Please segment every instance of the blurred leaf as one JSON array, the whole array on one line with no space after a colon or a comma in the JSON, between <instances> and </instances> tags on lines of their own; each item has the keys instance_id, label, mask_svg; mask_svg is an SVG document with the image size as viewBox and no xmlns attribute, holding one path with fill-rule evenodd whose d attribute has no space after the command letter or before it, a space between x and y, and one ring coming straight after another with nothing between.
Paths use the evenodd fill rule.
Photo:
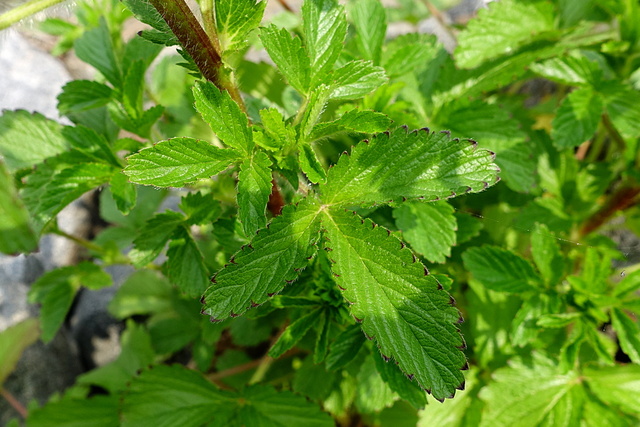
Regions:
<instances>
[{"instance_id":1,"label":"blurred leaf","mask_svg":"<svg viewBox=\"0 0 640 427\"><path fill-rule=\"evenodd\" d=\"M24 350L37 341L40 334L39 327L39 321L34 318L28 318L15 324L0 332L0 387L15 368Z\"/></svg>"}]
</instances>

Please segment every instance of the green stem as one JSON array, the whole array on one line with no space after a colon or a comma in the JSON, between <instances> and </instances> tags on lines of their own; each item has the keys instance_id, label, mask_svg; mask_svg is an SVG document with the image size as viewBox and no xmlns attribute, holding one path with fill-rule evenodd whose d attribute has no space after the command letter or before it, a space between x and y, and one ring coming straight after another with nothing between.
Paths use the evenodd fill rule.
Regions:
<instances>
[{"instance_id":1,"label":"green stem","mask_svg":"<svg viewBox=\"0 0 640 427\"><path fill-rule=\"evenodd\" d=\"M6 12L0 16L0 30L3 30L25 18L37 13L45 9L62 2L63 0L31 0Z\"/></svg>"}]
</instances>

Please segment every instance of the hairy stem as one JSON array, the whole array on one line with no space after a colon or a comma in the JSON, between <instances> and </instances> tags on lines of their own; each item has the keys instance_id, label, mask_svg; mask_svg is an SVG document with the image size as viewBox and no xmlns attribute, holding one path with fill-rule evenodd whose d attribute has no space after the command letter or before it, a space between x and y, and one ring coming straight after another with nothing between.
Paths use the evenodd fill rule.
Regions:
<instances>
[{"instance_id":1,"label":"hairy stem","mask_svg":"<svg viewBox=\"0 0 640 427\"><path fill-rule=\"evenodd\" d=\"M640 186L636 185L624 185L611 195L603 207L599 210L583 224L579 232L580 237L585 236L599 228L601 226L611 217L617 212L627 209L639 203L640 203Z\"/></svg>"},{"instance_id":2,"label":"hairy stem","mask_svg":"<svg viewBox=\"0 0 640 427\"><path fill-rule=\"evenodd\" d=\"M31 0L0 15L0 30L7 28L25 18L42 11L47 8L62 2L65 0Z\"/></svg>"}]
</instances>

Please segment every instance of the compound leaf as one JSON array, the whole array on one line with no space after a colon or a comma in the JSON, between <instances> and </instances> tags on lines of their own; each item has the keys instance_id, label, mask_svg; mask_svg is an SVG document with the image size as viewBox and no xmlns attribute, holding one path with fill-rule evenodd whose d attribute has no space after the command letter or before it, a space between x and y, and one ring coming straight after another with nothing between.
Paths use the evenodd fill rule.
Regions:
<instances>
[{"instance_id":1,"label":"compound leaf","mask_svg":"<svg viewBox=\"0 0 640 427\"><path fill-rule=\"evenodd\" d=\"M323 203L335 205L370 205L408 198L426 198L427 200L453 196L457 193L474 192L482 191L497 180L498 167L493 163L493 154L485 150L476 150L474 145L464 141L451 140L448 133L431 132L427 129L409 132L404 128L400 128L389 134L380 134L374 137L368 143L362 142L353 148L351 155L342 155L336 165L328 171L327 184L322 187Z\"/></svg>"},{"instance_id":2,"label":"compound leaf","mask_svg":"<svg viewBox=\"0 0 640 427\"><path fill-rule=\"evenodd\" d=\"M272 188L271 162L268 157L264 152L255 152L251 157L242 163L238 177L239 178L237 199L239 207L238 215L246 235L251 236L259 229L264 227L266 223L265 212Z\"/></svg>"},{"instance_id":3,"label":"compound leaf","mask_svg":"<svg viewBox=\"0 0 640 427\"><path fill-rule=\"evenodd\" d=\"M295 281L299 270L305 267L317 251L316 245L320 228L318 217L319 208L313 201L305 200L296 207L288 206L284 208L281 215L273 219L266 229L260 230L249 245L233 256L230 263L214 276L214 284L205 291L202 301L204 305L203 314L208 314L215 320L222 320L230 316L240 315L253 306L264 303L269 297L281 291L287 282Z\"/></svg>"},{"instance_id":4,"label":"compound leaf","mask_svg":"<svg viewBox=\"0 0 640 427\"><path fill-rule=\"evenodd\" d=\"M460 370L466 366L466 359L460 349L464 347L464 342L455 324L460 318L459 312L451 304L451 298L439 285L436 279L428 275L426 269L398 239L369 220L364 220L340 209L323 210L323 226L326 231L325 249L329 252L329 258L333 261L332 270L338 285L349 303L352 315L359 321L366 335L375 339L382 354L395 359L404 373L415 378L420 386L432 393L434 397L441 400L454 395L455 389L461 387L464 378Z\"/></svg>"},{"instance_id":5,"label":"compound leaf","mask_svg":"<svg viewBox=\"0 0 640 427\"><path fill-rule=\"evenodd\" d=\"M140 184L162 187L181 187L198 179L208 178L225 170L230 164L239 159L238 151L215 147L208 142L186 137L181 137L158 142L154 146L141 150L127 158L128 164L124 171L131 181Z\"/></svg>"}]
</instances>

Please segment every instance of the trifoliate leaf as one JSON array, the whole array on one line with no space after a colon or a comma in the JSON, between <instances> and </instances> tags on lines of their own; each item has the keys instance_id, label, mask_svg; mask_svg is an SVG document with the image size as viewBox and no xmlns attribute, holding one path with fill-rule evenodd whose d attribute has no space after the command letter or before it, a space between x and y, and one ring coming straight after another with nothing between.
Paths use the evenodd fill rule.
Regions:
<instances>
[{"instance_id":1,"label":"trifoliate leaf","mask_svg":"<svg viewBox=\"0 0 640 427\"><path fill-rule=\"evenodd\" d=\"M177 228L184 221L184 216L176 212L169 211L156 215L147 221L134 241L134 248L130 251L129 256L136 267L140 268L155 260L162 250Z\"/></svg>"},{"instance_id":2,"label":"trifoliate leaf","mask_svg":"<svg viewBox=\"0 0 640 427\"><path fill-rule=\"evenodd\" d=\"M441 197L450 197L458 193L481 191L496 182L498 169L493 162L492 153L484 150L476 150L475 146L465 141L451 140L448 133L438 133L425 130L409 132L404 128L399 128L392 133L377 135L368 142L362 142L353 149L351 155L342 155L336 166L329 170L327 184L322 187L322 199L325 204L346 205L386 203L390 201L399 201L405 198L425 198L429 200Z\"/></svg>"},{"instance_id":3,"label":"trifoliate leaf","mask_svg":"<svg viewBox=\"0 0 640 427\"><path fill-rule=\"evenodd\" d=\"M590 391L606 404L620 409L625 412L637 415L640 415L640 366L633 364L599 368L595 367L585 369L583 379L589 387Z\"/></svg>"},{"instance_id":4,"label":"trifoliate leaf","mask_svg":"<svg viewBox=\"0 0 640 427\"><path fill-rule=\"evenodd\" d=\"M246 46L249 33L259 25L263 15L266 4L266 1L255 2L257 0L226 0L215 2L215 17L218 39L223 52L239 50Z\"/></svg>"},{"instance_id":5,"label":"trifoliate leaf","mask_svg":"<svg viewBox=\"0 0 640 427\"><path fill-rule=\"evenodd\" d=\"M336 337L335 341L331 344L329 353L327 357L326 364L328 370L335 370L343 368L345 366L355 358L366 340L361 328L357 325L350 325Z\"/></svg>"},{"instance_id":6,"label":"trifoliate leaf","mask_svg":"<svg viewBox=\"0 0 640 427\"><path fill-rule=\"evenodd\" d=\"M564 259L561 253L555 237L551 232L546 225L537 223L531 235L531 250L533 259L537 267L547 284L553 286L558 283L564 272Z\"/></svg>"},{"instance_id":7,"label":"trifoliate leaf","mask_svg":"<svg viewBox=\"0 0 640 427\"><path fill-rule=\"evenodd\" d=\"M553 121L551 135L555 144L559 149L572 148L579 145L593 137L601 117L603 108L600 96L589 88L582 88L573 91L562 102Z\"/></svg>"},{"instance_id":8,"label":"trifoliate leaf","mask_svg":"<svg viewBox=\"0 0 640 427\"><path fill-rule=\"evenodd\" d=\"M474 247L464 252L462 256L465 268L471 272L476 280L483 284L486 288L500 292L519 293L538 289L540 282L540 278L528 261L508 250L493 246L485 246L479 247Z\"/></svg>"},{"instance_id":9,"label":"trifoliate leaf","mask_svg":"<svg viewBox=\"0 0 640 427\"><path fill-rule=\"evenodd\" d=\"M208 178L221 172L239 158L239 154L236 150L224 149L213 146L208 142L186 137L181 137L158 142L154 146L141 150L127 158L128 165L123 172L128 176L132 182L145 185L152 185L160 187L181 187L198 179Z\"/></svg>"},{"instance_id":10,"label":"trifoliate leaf","mask_svg":"<svg viewBox=\"0 0 640 427\"><path fill-rule=\"evenodd\" d=\"M481 390L479 397L485 402L481 426L529 426L533 427L540 425L544 418L555 411L556 405L565 405L559 401L565 397L571 398L571 389L582 387L578 372L563 373L549 360L536 356L531 364L514 361L508 367L500 369L494 372L492 382ZM581 406L582 401L578 399L573 405Z\"/></svg>"},{"instance_id":11,"label":"trifoliate leaf","mask_svg":"<svg viewBox=\"0 0 640 427\"><path fill-rule=\"evenodd\" d=\"M436 42L435 37L424 34L412 33L399 36L388 43L385 47L382 56L382 66L389 77L397 77L424 67L431 60L435 58L441 48Z\"/></svg>"},{"instance_id":12,"label":"trifoliate leaf","mask_svg":"<svg viewBox=\"0 0 640 427\"><path fill-rule=\"evenodd\" d=\"M238 216L242 224L244 231L247 236L252 236L258 229L263 228L266 224L265 210L272 190L272 185L271 162L268 157L264 152L254 152L251 157L242 163L238 177L238 191L237 198L239 209Z\"/></svg>"},{"instance_id":13,"label":"trifoliate leaf","mask_svg":"<svg viewBox=\"0 0 640 427\"><path fill-rule=\"evenodd\" d=\"M0 333L0 384L4 384L5 380L15 368L20 358L23 351L37 340L40 334L39 327L39 321L34 318L28 318L7 328Z\"/></svg>"},{"instance_id":14,"label":"trifoliate leaf","mask_svg":"<svg viewBox=\"0 0 640 427\"><path fill-rule=\"evenodd\" d=\"M132 380L128 391L122 403L121 421L123 426L131 426L142 427L179 425L186 427L192 426L197 427L211 423L219 425L230 425L226 423L234 407L234 395L229 392L220 390L207 380L199 373L177 365L171 366L164 366L160 365L143 372L136 378Z\"/></svg>"},{"instance_id":15,"label":"trifoliate leaf","mask_svg":"<svg viewBox=\"0 0 640 427\"><path fill-rule=\"evenodd\" d=\"M407 401L414 407L418 409L424 408L427 403L426 393L421 389L417 383L412 381L406 377L396 365L388 360L383 359L378 352L374 352L371 357L374 359L376 368L381 378L389 387L393 391L399 395L403 399Z\"/></svg>"},{"instance_id":16,"label":"trifoliate leaf","mask_svg":"<svg viewBox=\"0 0 640 427\"><path fill-rule=\"evenodd\" d=\"M29 412L29 425L36 427L80 427L87 424L87 420L91 420L91 425L97 427L111 427L115 425L119 425L119 407L120 403L118 395L103 396L100 395L89 398L76 398L71 395L66 396L59 400L50 402L41 408L37 408Z\"/></svg>"},{"instance_id":17,"label":"trifoliate leaf","mask_svg":"<svg viewBox=\"0 0 640 427\"><path fill-rule=\"evenodd\" d=\"M318 139L331 136L342 132L353 133L367 133L371 134L386 131L391 124L392 120L384 114L372 111L360 111L355 109L346 112L339 118L331 122L320 123L314 126L310 136L310 140L314 141Z\"/></svg>"},{"instance_id":18,"label":"trifoliate leaf","mask_svg":"<svg viewBox=\"0 0 640 427\"><path fill-rule=\"evenodd\" d=\"M314 183L324 183L326 180L326 173L315 152L311 145L305 142L300 145L299 159L300 167L310 181Z\"/></svg>"},{"instance_id":19,"label":"trifoliate leaf","mask_svg":"<svg viewBox=\"0 0 640 427\"><path fill-rule=\"evenodd\" d=\"M94 67L115 87L120 87L122 83L122 71L114 53L115 51L109 28L108 27L105 18L101 17L99 26L84 33L75 43L75 52L78 58Z\"/></svg>"},{"instance_id":20,"label":"trifoliate leaf","mask_svg":"<svg viewBox=\"0 0 640 427\"><path fill-rule=\"evenodd\" d=\"M358 99L378 88L388 80L383 68L376 66L370 61L351 61L346 64L329 75L324 83L331 87L330 99L345 100Z\"/></svg>"},{"instance_id":21,"label":"trifoliate leaf","mask_svg":"<svg viewBox=\"0 0 640 427\"><path fill-rule=\"evenodd\" d=\"M0 158L0 252L8 254L16 254L20 252L29 252L37 248L38 240L32 228L28 213L22 201L18 196L13 177L8 172Z\"/></svg>"},{"instance_id":22,"label":"trifoliate leaf","mask_svg":"<svg viewBox=\"0 0 640 427\"><path fill-rule=\"evenodd\" d=\"M458 312L451 304L450 297L427 272L425 268L403 244L386 230L371 222L337 208L323 211L323 226L326 231L325 249L329 251L329 258L336 262L331 266L335 280L349 303L352 315L359 321L365 334L374 339L383 355L394 358L404 373L415 378L420 386L432 393L434 397L441 400L454 395L456 388L460 388L465 379L460 370L466 366L466 359L460 349L464 347L464 342L455 324L461 318Z\"/></svg>"},{"instance_id":23,"label":"trifoliate leaf","mask_svg":"<svg viewBox=\"0 0 640 427\"><path fill-rule=\"evenodd\" d=\"M192 297L196 297L202 294L209 284L209 273L205 265L202 254L193 238L185 227L179 227L178 230L171 240L167 253L168 260L165 264L167 275L171 282L186 295Z\"/></svg>"},{"instance_id":24,"label":"trifoliate leaf","mask_svg":"<svg viewBox=\"0 0 640 427\"><path fill-rule=\"evenodd\" d=\"M19 169L31 167L50 157L56 156L69 148L69 143L61 136L62 126L56 122L48 119L38 113L32 114L23 110L5 111L0 118L0 155L4 158L8 171L12 173Z\"/></svg>"},{"instance_id":25,"label":"trifoliate leaf","mask_svg":"<svg viewBox=\"0 0 640 427\"><path fill-rule=\"evenodd\" d=\"M378 65L380 61L381 51L386 35L387 28L386 13L384 8L379 0L359 0L353 3L350 12L350 16L356 29L355 41L359 51L363 59L372 61L374 65Z\"/></svg>"},{"instance_id":26,"label":"trifoliate leaf","mask_svg":"<svg viewBox=\"0 0 640 427\"><path fill-rule=\"evenodd\" d=\"M458 45L455 51L456 64L463 68L473 68L488 60L511 53L521 46L535 40L535 35L554 30L554 13L553 6L549 3L542 1L521 2L514 0L507 0L490 4L487 9L480 9L476 18L471 20L465 29L458 35Z\"/></svg>"},{"instance_id":27,"label":"trifoliate leaf","mask_svg":"<svg viewBox=\"0 0 640 427\"><path fill-rule=\"evenodd\" d=\"M623 311L617 308L613 308L611 312L611 317L612 325L618 337L622 350L635 364L640 364L640 327L638 324L637 320L633 320Z\"/></svg>"},{"instance_id":28,"label":"trifoliate leaf","mask_svg":"<svg viewBox=\"0 0 640 427\"><path fill-rule=\"evenodd\" d=\"M320 227L318 216L319 207L312 200L305 200L296 207L288 206L284 208L281 215L273 219L266 229L260 230L249 245L232 257L231 262L214 276L214 284L207 289L202 299L204 306L203 312L209 315L215 320L222 320L230 316L238 316L253 306L264 303L269 297L281 291L287 282L291 282L296 279L299 270L307 266L317 250L316 244Z\"/></svg>"},{"instance_id":29,"label":"trifoliate leaf","mask_svg":"<svg viewBox=\"0 0 640 427\"><path fill-rule=\"evenodd\" d=\"M62 91L58 97L58 103L57 107L61 115L73 112L78 112L104 106L111 101L113 95L113 91L109 86L95 81L83 80L73 80L65 85L62 89Z\"/></svg>"},{"instance_id":30,"label":"trifoliate leaf","mask_svg":"<svg viewBox=\"0 0 640 427\"><path fill-rule=\"evenodd\" d=\"M227 91L220 91L212 82L197 82L193 90L196 108L220 140L229 146L247 153L253 148L252 133L248 125L248 120L246 114L242 112L239 106L231 97Z\"/></svg>"},{"instance_id":31,"label":"trifoliate leaf","mask_svg":"<svg viewBox=\"0 0 640 427\"><path fill-rule=\"evenodd\" d=\"M266 28L262 28L260 32L260 37L265 48L269 55L289 84L298 91L301 95L307 95L309 90L311 69L310 60L302 46L300 37L292 37L286 29L279 29L273 25Z\"/></svg>"},{"instance_id":32,"label":"trifoliate leaf","mask_svg":"<svg viewBox=\"0 0 640 427\"><path fill-rule=\"evenodd\" d=\"M323 312L323 308L318 308L311 311L298 318L285 329L274 344L269 351L269 355L274 358L278 358L288 350L292 348L320 319Z\"/></svg>"},{"instance_id":33,"label":"trifoliate leaf","mask_svg":"<svg viewBox=\"0 0 640 427\"><path fill-rule=\"evenodd\" d=\"M333 67L343 49L343 45L347 32L347 24L343 7L334 0L305 0L302 6L303 31L306 51L310 60L310 75L312 87L323 81L326 75Z\"/></svg>"},{"instance_id":34,"label":"trifoliate leaf","mask_svg":"<svg viewBox=\"0 0 640 427\"><path fill-rule=\"evenodd\" d=\"M415 202L404 204L394 210L393 214L398 228L402 231L404 239L409 243L415 251L425 256L430 262L443 263L451 254L451 248L456 242L456 233L457 225L453 207L445 201L426 203Z\"/></svg>"}]
</instances>

